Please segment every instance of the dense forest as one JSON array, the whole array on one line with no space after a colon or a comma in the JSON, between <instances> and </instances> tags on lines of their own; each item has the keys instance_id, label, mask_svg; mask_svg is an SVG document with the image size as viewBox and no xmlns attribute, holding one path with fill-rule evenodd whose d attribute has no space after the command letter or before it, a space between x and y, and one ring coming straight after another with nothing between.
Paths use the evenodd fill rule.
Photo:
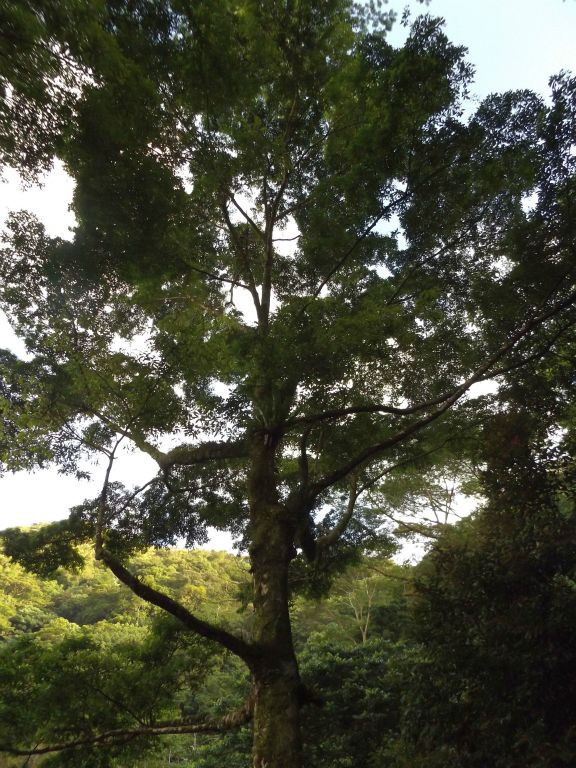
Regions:
<instances>
[{"instance_id":1,"label":"dense forest","mask_svg":"<svg viewBox=\"0 0 576 768\"><path fill-rule=\"evenodd\" d=\"M25 210L10 214L0 247L0 307L27 353L0 350L0 471L48 468L79 479L93 476L100 488L57 523L3 532L0 660L0 749L7 765L79 766L180 765L276 768L367 766L397 768L572 768L576 762L574 623L575 616L576 80L568 71L553 74L546 97L523 89L470 102L474 71L465 49L448 40L441 18L405 15L406 40L396 47L388 38L396 14L376 0L5 0L0 3L0 162L33 183L57 158L74 184L69 238L51 237L42 222ZM401 537L428 540L426 556L413 568L389 561ZM235 540L239 557L197 551L215 528ZM118 460L126 453L142 455L153 469L137 486ZM475 497L479 509L467 518L466 496Z\"/></svg>"},{"instance_id":2,"label":"dense forest","mask_svg":"<svg viewBox=\"0 0 576 768\"><path fill-rule=\"evenodd\" d=\"M459 524L438 526L420 564L399 566L385 557L366 554L333 579L330 591L295 572L292 585L291 614L302 677L311 695L306 707L305 766L327 768L351 766L490 768L573 765L576 757L576 647L572 639L576 615L576 517L574 464L559 458L557 451L537 457L517 444L506 458L490 462L482 480L494 498ZM84 734L87 741L81 748L27 759L26 765L159 768L171 764L198 768L243 767L250 763L250 726L244 725L234 732L131 739L123 744L89 744L96 726L111 731L175 717L206 720L241 707L251 682L236 656L188 633L177 622L136 598L83 548L84 563L73 571L58 569L50 579L39 579L4 557L0 561L5 592L0 603L0 744L18 739L37 745ZM130 568L207 619L248 637L254 620L248 559L223 552L171 550L150 550L134 558ZM22 757L3 757L2 768L22 766Z\"/></svg>"}]
</instances>

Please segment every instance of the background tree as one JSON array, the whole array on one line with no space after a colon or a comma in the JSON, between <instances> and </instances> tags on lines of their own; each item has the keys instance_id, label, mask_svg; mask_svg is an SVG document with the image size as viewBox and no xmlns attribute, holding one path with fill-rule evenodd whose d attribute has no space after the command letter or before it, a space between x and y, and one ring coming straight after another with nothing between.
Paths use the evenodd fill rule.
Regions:
<instances>
[{"instance_id":1,"label":"background tree","mask_svg":"<svg viewBox=\"0 0 576 768\"><path fill-rule=\"evenodd\" d=\"M78 222L72 243L50 239L30 215L16 214L2 256L2 305L33 356L27 363L4 354L3 461L9 468L55 460L63 471L81 471L81 457L100 455L107 464L100 496L74 509L67 524L38 537L10 534L7 552L47 570L62 561L77 562L76 543L94 538L96 556L132 593L177 618L189 630L237 655L249 669L254 684L241 716L253 715L253 765L297 768L302 762L300 711L306 697L291 636L289 574L301 558L318 572L354 543L372 547L383 527L369 492L397 468L422 461L450 445L455 453L481 424L492 404L465 397L473 384L532 364L574 337L574 169L575 83L566 74L553 79L551 106L527 91L490 97L468 121L461 114L471 71L462 50L450 44L437 20L417 19L403 49L391 48L380 19L344 0L321 4L224 0L193 3L110 0L103 8L99 24L122 57L122 68L105 67L84 88L61 153L77 185L73 205ZM233 531L248 550L253 580L253 620L249 638L202 616L127 567L129 554L151 546L204 540L207 524ZM127 489L113 476L114 460L125 443L153 457L160 471L141 488ZM13 752L34 753L32 744L11 744Z\"/></svg>"},{"instance_id":2,"label":"background tree","mask_svg":"<svg viewBox=\"0 0 576 768\"><path fill-rule=\"evenodd\" d=\"M574 586L574 452L570 442L552 448L541 442L525 414L506 414L493 423L487 443L488 466L484 479L489 502L478 514L445 533L416 570L413 635L421 647L409 647L395 672L396 680L403 680L401 736L392 750L394 766L514 766L519 765L570 766L576 757L574 697L575 686L572 631L576 606Z\"/></svg>"}]
</instances>

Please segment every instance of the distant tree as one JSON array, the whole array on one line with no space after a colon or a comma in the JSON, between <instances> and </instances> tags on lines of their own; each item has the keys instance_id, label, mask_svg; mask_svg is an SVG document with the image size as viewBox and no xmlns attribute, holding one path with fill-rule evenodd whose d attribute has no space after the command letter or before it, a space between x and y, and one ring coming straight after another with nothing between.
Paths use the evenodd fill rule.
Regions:
<instances>
[{"instance_id":1,"label":"distant tree","mask_svg":"<svg viewBox=\"0 0 576 768\"><path fill-rule=\"evenodd\" d=\"M243 711L221 721L224 727L252 717L254 767L297 768L302 764L301 710L308 697L294 652L289 611L289 574L305 560L316 574L359 546L372 550L386 523L373 494L391 473L414 463L424 467L463 451L491 408L491 400L466 398L472 384L535 364L573 335L576 318L574 280L576 83L566 74L553 79L551 105L528 91L490 97L469 120L461 116L471 68L432 18L417 19L405 45L397 50L386 42L384 18L346 0L288 2L112 0L103 4L98 28L110 36L123 66L98 68L82 90L60 152L76 184L73 207L78 223L72 243L51 239L28 213L13 215L2 257L1 303L32 356L25 362L5 353L2 458L8 468L56 462L63 472L81 471L80 458L101 456L107 464L99 496L74 509L67 524L41 540L11 534L7 552L43 569L74 560L76 543L94 539L96 556L132 593L178 618L187 629L239 656L254 681ZM253 581L251 637L204 618L127 567L128 555L146 547L204 541L208 525L233 532L248 550ZM113 475L115 459L125 443L155 459L159 473L141 488L127 489ZM3 749L33 755L37 736L20 731ZM54 736L54 750L78 743L72 732L64 743Z\"/></svg>"},{"instance_id":2,"label":"distant tree","mask_svg":"<svg viewBox=\"0 0 576 768\"><path fill-rule=\"evenodd\" d=\"M444 534L416 570L414 636L421 646L405 651L396 680L402 681L401 737L393 749L393 766L453 766L457 768L514 768L527 765L555 768L573 766L576 756L574 733L576 681L573 628L576 617L576 523L574 454L569 445L536 451L527 414L503 414L493 423L487 443L490 450L485 480L489 501L482 511Z\"/></svg>"}]
</instances>

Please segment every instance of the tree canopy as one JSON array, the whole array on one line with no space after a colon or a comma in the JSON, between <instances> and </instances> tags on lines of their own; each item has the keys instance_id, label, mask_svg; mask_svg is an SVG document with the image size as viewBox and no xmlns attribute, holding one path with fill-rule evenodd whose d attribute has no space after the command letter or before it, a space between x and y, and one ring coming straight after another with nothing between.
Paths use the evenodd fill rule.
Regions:
<instances>
[{"instance_id":1,"label":"tree canopy","mask_svg":"<svg viewBox=\"0 0 576 768\"><path fill-rule=\"evenodd\" d=\"M576 318L574 271L576 82L565 72L551 79L551 102L525 91L490 96L469 118L463 111L472 73L463 49L450 44L439 21L425 15L414 21L405 45L396 49L386 41L386 16L346 1L300 2L111 0L87 6L76 48L67 28L29 6L58 42L86 71L81 75L64 131L41 106L61 107L50 88L40 87L38 124L59 135L54 145L76 183L73 208L78 222L71 242L50 238L28 213L13 214L2 256L1 306L28 347L30 361L2 352L2 462L9 470L55 462L64 472L84 472L82 458L101 456L106 464L100 496L74 508L67 522L32 535L7 534L7 553L47 572L61 563L76 564L79 544L93 539L96 557L134 594L174 616L189 630L237 655L252 673L253 687L243 711L253 719L253 765L297 768L301 763L300 711L308 696L300 677L289 624L290 574L307 574L308 582L323 583L361 548L374 553L388 547L384 513L387 479L404 467L425 471L473 451L487 417L532 391L550 430L568 415L572 369L549 368L550 354L573 347ZM127 558L137 550L205 539L207 526L230 530L250 554L254 619L248 638L208 620L127 567ZM114 474L114 459L126 444L152 457L159 473L141 488L128 488ZM21 64L36 82L54 83L48 63L35 57ZM473 384L495 379L502 383L499 395L473 397Z\"/></svg>"}]
</instances>

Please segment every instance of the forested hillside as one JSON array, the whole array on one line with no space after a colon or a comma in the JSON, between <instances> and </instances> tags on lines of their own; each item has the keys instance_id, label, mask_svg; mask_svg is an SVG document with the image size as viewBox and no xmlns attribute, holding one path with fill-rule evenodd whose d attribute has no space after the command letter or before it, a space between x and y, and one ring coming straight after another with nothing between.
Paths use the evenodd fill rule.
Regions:
<instances>
[{"instance_id":1,"label":"forested hillside","mask_svg":"<svg viewBox=\"0 0 576 768\"><path fill-rule=\"evenodd\" d=\"M215 715L241 704L250 684L244 671L229 653L216 652L206 642L195 640L153 607L146 608L100 564L94 561L90 550L84 548L85 563L75 572L60 569L49 579L40 579L0 555L4 592L0 604L2 627L0 654L0 742L14 740L16 734L47 733L64 735L78 727L78 719L104 718L112 729L125 721L167 718L176 710L183 716ZM346 707L371 720L370 700L375 694L362 689L381 674L379 662L401 635L409 586L409 569L380 558L370 558L336 579L330 598L309 598L295 591L292 603L295 640L318 696L325 687L328 695L326 705L344 720L346 708L339 704L340 685L347 685ZM146 574L146 581L169 592L202 615L242 634L249 632L253 618L248 560L222 552L170 550L149 550L132 560L133 572ZM140 766L163 765L170 761L200 766L234 764L232 754L238 752L237 765L246 765L250 741L201 735L194 739L168 736L159 744L136 743L133 752L123 749L117 763L109 750L84 750L49 758L31 758L31 764L86 765L125 765L128 758ZM23 760L4 758L3 766L20 765ZM343 741L357 738L344 727ZM379 734L376 720L370 728Z\"/></svg>"}]
</instances>

